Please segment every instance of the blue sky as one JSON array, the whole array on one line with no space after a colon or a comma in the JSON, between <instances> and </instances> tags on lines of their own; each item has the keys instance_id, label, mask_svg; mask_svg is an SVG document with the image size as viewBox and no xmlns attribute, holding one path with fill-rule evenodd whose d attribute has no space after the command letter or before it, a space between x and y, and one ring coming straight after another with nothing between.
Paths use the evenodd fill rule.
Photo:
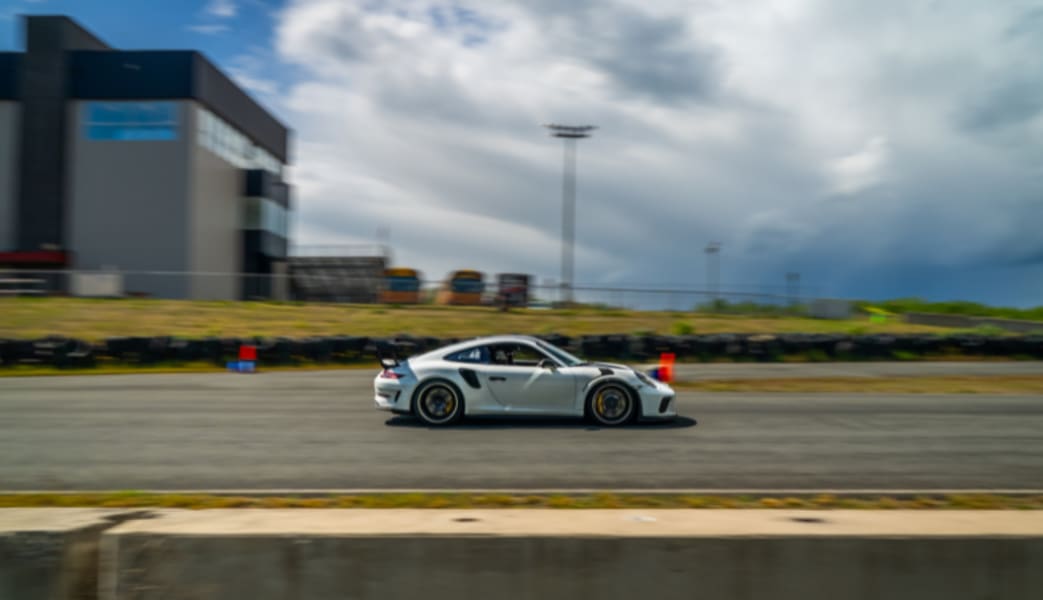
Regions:
<instances>
[{"instance_id":1,"label":"blue sky","mask_svg":"<svg viewBox=\"0 0 1043 600\"><path fill-rule=\"evenodd\" d=\"M18 14L61 14L70 16L114 47L124 49L192 49L201 51L226 72L237 70L246 55L273 60L273 27L277 13L284 3L272 0L143 0L6 0L0 11L0 51L20 50L22 43ZM272 81L290 81L281 68L266 69L266 76ZM278 106L268 106L277 112Z\"/></svg>"},{"instance_id":2,"label":"blue sky","mask_svg":"<svg viewBox=\"0 0 1043 600\"><path fill-rule=\"evenodd\" d=\"M96 0L5 0L2 12L4 23L0 31L0 46L4 50L16 49L21 43L17 23L12 21L12 16L20 14L62 14L71 16L113 46L128 49L199 49L220 62L236 56L245 44L254 44L270 48L272 41L273 11L280 7L280 2L257 0L216 3L211 0L152 0L130 1ZM232 11L220 9L225 6L233 6Z\"/></svg>"},{"instance_id":3,"label":"blue sky","mask_svg":"<svg viewBox=\"0 0 1043 600\"><path fill-rule=\"evenodd\" d=\"M702 286L706 276L702 247L721 241L721 281L724 288L781 289L787 272L799 272L805 288L830 296L874 298L918 295L937 300L957 298L1023 306L1043 304L1043 10L1038 0L875 0L497 0L211 0L201 1L7 0L0 8L0 48L16 48L14 13L67 13L119 48L189 48L201 50L293 129L294 236L303 244L364 244L389 229L397 263L418 268L433 280L456 268L530 273L545 282L559 270L561 147L540 126L551 121L600 126L580 147L576 274L580 284Z\"/></svg>"}]
</instances>

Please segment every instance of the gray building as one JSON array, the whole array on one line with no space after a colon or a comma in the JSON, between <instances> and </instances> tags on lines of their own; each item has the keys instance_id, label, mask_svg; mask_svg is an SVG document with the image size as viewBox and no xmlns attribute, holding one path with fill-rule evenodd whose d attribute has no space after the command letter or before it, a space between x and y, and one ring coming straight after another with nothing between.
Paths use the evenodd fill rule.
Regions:
<instances>
[{"instance_id":1,"label":"gray building","mask_svg":"<svg viewBox=\"0 0 1043 600\"><path fill-rule=\"evenodd\" d=\"M38 271L113 269L125 272L125 290L158 297L205 299L261 298L281 295L275 274L285 273L291 191L282 178L288 147L288 129L196 51L124 51L113 49L69 18L61 16L25 17L25 52L0 53L0 267Z\"/></svg>"}]
</instances>

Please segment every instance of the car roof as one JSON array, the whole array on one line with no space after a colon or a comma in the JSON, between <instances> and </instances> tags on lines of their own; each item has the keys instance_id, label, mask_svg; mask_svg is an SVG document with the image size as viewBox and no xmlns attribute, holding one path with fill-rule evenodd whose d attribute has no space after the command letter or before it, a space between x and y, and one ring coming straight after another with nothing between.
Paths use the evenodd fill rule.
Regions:
<instances>
[{"instance_id":1,"label":"car roof","mask_svg":"<svg viewBox=\"0 0 1043 600\"><path fill-rule=\"evenodd\" d=\"M425 360L435 358L440 358L446 354L470 348L475 346L492 344L509 343L518 343L520 342L534 344L543 342L536 337L521 335L497 335L491 336L477 337L446 346L441 347L415 357L415 360Z\"/></svg>"}]
</instances>

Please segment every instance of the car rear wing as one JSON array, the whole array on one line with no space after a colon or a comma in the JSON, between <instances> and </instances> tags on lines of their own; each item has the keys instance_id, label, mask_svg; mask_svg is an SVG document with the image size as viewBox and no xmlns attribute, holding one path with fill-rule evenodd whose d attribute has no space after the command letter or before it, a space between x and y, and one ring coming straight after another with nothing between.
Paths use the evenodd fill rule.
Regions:
<instances>
[{"instance_id":1,"label":"car rear wing","mask_svg":"<svg viewBox=\"0 0 1043 600\"><path fill-rule=\"evenodd\" d=\"M391 369L400 365L401 364L395 351L394 345L390 344L379 344L376 348L376 352L378 360L382 367L386 369Z\"/></svg>"}]
</instances>

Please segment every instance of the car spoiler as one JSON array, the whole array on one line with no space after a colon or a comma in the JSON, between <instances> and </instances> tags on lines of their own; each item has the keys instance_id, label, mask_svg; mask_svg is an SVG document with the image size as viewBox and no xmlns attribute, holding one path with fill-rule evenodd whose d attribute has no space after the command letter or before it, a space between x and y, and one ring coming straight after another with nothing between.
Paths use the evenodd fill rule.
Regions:
<instances>
[{"instance_id":1,"label":"car spoiler","mask_svg":"<svg viewBox=\"0 0 1043 600\"><path fill-rule=\"evenodd\" d=\"M395 351L394 345L388 344L377 345L376 352L379 363L386 369L390 369L399 366L400 362Z\"/></svg>"}]
</instances>

